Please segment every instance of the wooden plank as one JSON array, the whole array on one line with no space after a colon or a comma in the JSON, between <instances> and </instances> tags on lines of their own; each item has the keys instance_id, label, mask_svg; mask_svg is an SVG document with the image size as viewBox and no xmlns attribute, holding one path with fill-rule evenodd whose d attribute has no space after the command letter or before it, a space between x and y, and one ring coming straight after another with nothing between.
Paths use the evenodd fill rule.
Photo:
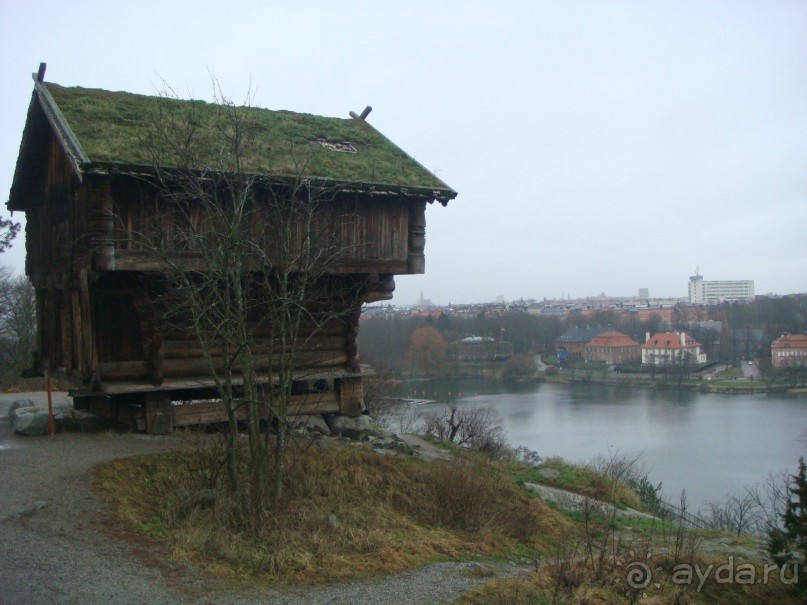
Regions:
<instances>
[{"instance_id":1,"label":"wooden plank","mask_svg":"<svg viewBox=\"0 0 807 605\"><path fill-rule=\"evenodd\" d=\"M298 333L298 340L305 341L333 336L345 336L345 324L341 317L327 317L318 325L313 325L309 322L302 324ZM163 339L167 341L196 341L196 336L190 328L183 328L173 325L165 325L161 331ZM250 325L250 331L254 338L261 339L272 337L273 328L267 321L257 325Z\"/></svg>"},{"instance_id":2,"label":"wooden plank","mask_svg":"<svg viewBox=\"0 0 807 605\"><path fill-rule=\"evenodd\" d=\"M93 261L96 268L100 271L112 271L116 269L114 225L115 219L111 189L111 180L107 177L94 176L92 180L88 182L89 204L88 214L89 222L90 246L93 251Z\"/></svg>"},{"instance_id":3,"label":"wooden plank","mask_svg":"<svg viewBox=\"0 0 807 605\"><path fill-rule=\"evenodd\" d=\"M409 214L408 269L408 274L421 274L425 273L425 235L426 231L425 202L411 204Z\"/></svg>"},{"instance_id":4,"label":"wooden plank","mask_svg":"<svg viewBox=\"0 0 807 605\"><path fill-rule=\"evenodd\" d=\"M407 273L408 267L408 261L395 258L373 258L347 257L338 259L327 269L326 273L336 274L345 273L361 273L372 272L402 274ZM103 270L161 272L168 268L166 263L155 257L153 253L141 250L117 249L114 256L114 264L108 265L112 268ZM201 257L181 252L171 253L172 258L182 259L180 263L184 269L200 271L208 267Z\"/></svg>"},{"instance_id":5,"label":"wooden plank","mask_svg":"<svg viewBox=\"0 0 807 605\"><path fill-rule=\"evenodd\" d=\"M204 356L204 348L195 340L167 340L163 342L162 349L163 356L166 360L190 358L198 358ZM344 335L326 335L320 336L318 335L302 345L307 351L328 350L336 350L344 348L346 341ZM253 353L264 354L270 349L275 352L279 351L279 346L271 347L269 339L256 338L252 346ZM219 345L209 346L209 353L214 356L220 356L223 351L223 347Z\"/></svg>"},{"instance_id":6,"label":"wooden plank","mask_svg":"<svg viewBox=\"0 0 807 605\"><path fill-rule=\"evenodd\" d=\"M104 362L100 364L100 370L102 381L117 380L127 380L146 379L151 377L151 365L148 361L142 360L137 361L115 362Z\"/></svg>"},{"instance_id":7,"label":"wooden plank","mask_svg":"<svg viewBox=\"0 0 807 605\"><path fill-rule=\"evenodd\" d=\"M227 418L225 407L221 401L202 401L190 403L172 404L171 409L173 426L189 426L225 422ZM328 413L337 413L339 409L338 397L334 391L329 392L293 395L288 412L289 415L310 415ZM241 406L236 409L236 417L241 421L246 420L246 408ZM270 415L268 407L263 405L260 414L261 419L268 420Z\"/></svg>"},{"instance_id":8,"label":"wooden plank","mask_svg":"<svg viewBox=\"0 0 807 605\"><path fill-rule=\"evenodd\" d=\"M302 367L318 368L344 365L348 360L346 351L342 350L312 351L301 351L296 354L296 365ZM209 367L207 360L200 358L191 358L187 359L165 359L163 363L165 377L172 377L191 376L208 373ZM261 370L269 368L275 360L271 355L254 355L254 368ZM218 371L224 368L224 361L217 356L214 360L214 366ZM237 363L236 368L240 367Z\"/></svg>"},{"instance_id":9,"label":"wooden plank","mask_svg":"<svg viewBox=\"0 0 807 605\"><path fill-rule=\"evenodd\" d=\"M132 394L139 394L160 391L182 391L209 390L215 388L215 381L208 376L174 378L166 379L162 385L155 386L148 380L133 380L102 383L95 388L90 386L70 389L69 393L70 397L92 397L102 395L114 396ZM361 375L348 372L343 368L299 369L294 373L294 380L306 380L310 381L323 380L333 381L345 378L353 378L373 373L369 366L363 366ZM258 378L259 384L268 384L268 377L264 375ZM244 381L237 375L232 382L238 386Z\"/></svg>"},{"instance_id":10,"label":"wooden plank","mask_svg":"<svg viewBox=\"0 0 807 605\"><path fill-rule=\"evenodd\" d=\"M94 384L100 383L101 377L100 365L97 347L95 344L92 317L92 310L90 300L88 280L88 272L82 269L79 273L81 306L82 310L82 325L83 331L82 340L85 348L84 359L88 362L86 375L91 381Z\"/></svg>"},{"instance_id":11,"label":"wooden plank","mask_svg":"<svg viewBox=\"0 0 807 605\"><path fill-rule=\"evenodd\" d=\"M152 364L146 360L119 362L104 362L99 365L101 379L105 381L128 380L144 380L152 378ZM207 360L203 358L185 358L183 359L164 359L162 364L164 380L168 378L207 376L210 370ZM348 361L347 352L343 349L338 350L314 351L304 351L296 354L296 365L302 368L322 368L344 366ZM257 355L254 360L255 370L262 371L268 369L274 360L270 355ZM217 371L222 371L224 367L224 361L219 357L215 357L213 361L214 367ZM241 365L235 364L235 372L239 369Z\"/></svg>"}]
</instances>

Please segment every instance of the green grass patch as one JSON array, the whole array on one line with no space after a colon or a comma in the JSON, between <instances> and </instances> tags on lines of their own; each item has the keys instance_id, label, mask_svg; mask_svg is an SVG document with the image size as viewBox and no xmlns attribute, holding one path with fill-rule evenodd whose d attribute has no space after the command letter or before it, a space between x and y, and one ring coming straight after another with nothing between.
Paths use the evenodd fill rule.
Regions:
<instances>
[{"instance_id":1,"label":"green grass patch","mask_svg":"<svg viewBox=\"0 0 807 605\"><path fill-rule=\"evenodd\" d=\"M153 166L151 151L165 148L162 138L168 136L175 145L186 140L193 141L194 153L179 159L168 153L160 153L158 158L163 167L182 167L190 159L196 169L211 167L232 171L231 166L220 166L225 156L232 115L238 115L246 144L240 158L244 172L280 176L319 178L332 181L372 183L448 190L448 186L414 161L403 151L362 120L330 118L287 111L273 111L256 107L234 107L226 109L215 103L75 87L69 88L48 82L47 87L83 148L92 161L126 165ZM317 141L351 144L352 152L332 151Z\"/></svg>"},{"instance_id":2,"label":"green grass patch","mask_svg":"<svg viewBox=\"0 0 807 605\"><path fill-rule=\"evenodd\" d=\"M514 480L521 484L525 482L542 484L612 503L621 508L627 507L641 509L641 502L637 494L626 485L617 479L599 473L592 468L587 466L569 463L561 458L553 457L534 467L523 467L514 473Z\"/></svg>"}]
</instances>

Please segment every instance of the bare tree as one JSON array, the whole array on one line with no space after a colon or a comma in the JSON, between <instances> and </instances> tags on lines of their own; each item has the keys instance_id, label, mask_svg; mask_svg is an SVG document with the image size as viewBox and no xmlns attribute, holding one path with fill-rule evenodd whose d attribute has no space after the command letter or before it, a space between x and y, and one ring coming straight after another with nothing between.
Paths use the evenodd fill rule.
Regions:
<instances>
[{"instance_id":1,"label":"bare tree","mask_svg":"<svg viewBox=\"0 0 807 605\"><path fill-rule=\"evenodd\" d=\"M15 223L10 219L6 219L0 214L0 253L4 252L12 246L11 242L17 235L21 227L20 223Z\"/></svg>"},{"instance_id":2,"label":"bare tree","mask_svg":"<svg viewBox=\"0 0 807 605\"><path fill-rule=\"evenodd\" d=\"M482 407L459 408L456 403L451 403L443 412L427 414L423 418L423 429L424 433L442 441L448 441L469 449L483 451L494 456L502 455L507 450L505 433L502 421L492 406Z\"/></svg>"},{"instance_id":3,"label":"bare tree","mask_svg":"<svg viewBox=\"0 0 807 605\"><path fill-rule=\"evenodd\" d=\"M3 374L0 379L7 380L14 380L22 370L30 367L36 344L36 306L33 286L25 277L13 277L11 271L5 267L0 267L0 364L3 368Z\"/></svg>"},{"instance_id":4,"label":"bare tree","mask_svg":"<svg viewBox=\"0 0 807 605\"><path fill-rule=\"evenodd\" d=\"M195 103L180 103L167 87L164 103L144 144L150 155L155 174L145 177L148 186L155 190L155 224L144 226L137 241L159 260L162 276L157 286L162 289L163 328L191 331L226 412L226 472L232 492L247 502L249 512L258 523L269 500L276 504L281 496L284 477L284 456L289 442L293 392L302 377L299 370L305 357L312 355L309 345L326 326L360 310L354 276L333 275L329 270L338 257L348 252L339 235L339 222L347 215L325 211L339 190L316 185L303 177L314 149L295 159L288 178L276 179L251 174L245 162L254 151L256 125L251 119L250 103L238 106L218 91L214 112L200 112ZM246 476L237 459L239 417L245 417L248 435L248 460ZM154 350L159 350L160 333L154 333ZM159 381L159 357L152 360Z\"/></svg>"},{"instance_id":5,"label":"bare tree","mask_svg":"<svg viewBox=\"0 0 807 605\"><path fill-rule=\"evenodd\" d=\"M705 520L710 528L729 531L738 535L749 534L764 536L773 530L780 529L783 514L787 505L789 476L786 472L770 473L765 482L745 488L742 494L727 494L722 500L706 502L699 511L699 517Z\"/></svg>"},{"instance_id":6,"label":"bare tree","mask_svg":"<svg viewBox=\"0 0 807 605\"><path fill-rule=\"evenodd\" d=\"M728 531L737 535L750 534L755 528L755 522L757 514L758 505L751 493L747 492L741 496L730 494L721 500L707 502L699 512L699 516L707 520L710 528Z\"/></svg>"}]
</instances>

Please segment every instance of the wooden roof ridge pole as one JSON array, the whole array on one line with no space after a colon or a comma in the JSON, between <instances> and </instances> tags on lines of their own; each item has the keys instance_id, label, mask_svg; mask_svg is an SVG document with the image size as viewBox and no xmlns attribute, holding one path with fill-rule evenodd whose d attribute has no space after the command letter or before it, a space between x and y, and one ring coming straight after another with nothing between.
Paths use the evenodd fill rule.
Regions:
<instances>
[{"instance_id":1,"label":"wooden roof ridge pole","mask_svg":"<svg viewBox=\"0 0 807 605\"><path fill-rule=\"evenodd\" d=\"M59 142L66 154L78 180L82 182L82 166L91 163L76 136L47 88L44 79L46 64L41 62L38 72L31 75L34 81L35 91L46 118L53 128Z\"/></svg>"},{"instance_id":2,"label":"wooden roof ridge pole","mask_svg":"<svg viewBox=\"0 0 807 605\"><path fill-rule=\"evenodd\" d=\"M359 120L366 121L367 116L369 115L373 108L369 105L365 107L365 108L360 115L352 111L349 112L350 117Z\"/></svg>"}]
</instances>

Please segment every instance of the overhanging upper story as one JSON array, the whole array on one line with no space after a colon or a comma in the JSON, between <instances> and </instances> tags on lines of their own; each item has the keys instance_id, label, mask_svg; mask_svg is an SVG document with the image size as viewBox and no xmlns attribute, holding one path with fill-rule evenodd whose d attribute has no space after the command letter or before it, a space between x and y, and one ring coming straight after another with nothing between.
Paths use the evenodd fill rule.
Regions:
<instances>
[{"instance_id":1,"label":"overhanging upper story","mask_svg":"<svg viewBox=\"0 0 807 605\"><path fill-rule=\"evenodd\" d=\"M258 207L273 191L301 183L321 193L328 206L322 214L323 232L337 233L347 254L332 268L335 272L396 274L424 272L425 220L423 212L427 203L446 204L458 194L370 125L366 119L367 112L344 119L119 92L64 86L44 82L44 69L34 76L34 87L7 207L27 214L27 274L34 276L84 268L90 271L154 270L153 263L137 245L135 234L142 234L156 220L172 222L176 214L153 183L171 173L230 175L236 172L253 179ZM232 154L222 152L220 137L232 135L227 120L237 114L245 143L235 165ZM176 142L168 139L169 134L192 142L192 154L176 153ZM255 223L271 228L269 214ZM162 224L167 230L178 226Z\"/></svg>"}]
</instances>

